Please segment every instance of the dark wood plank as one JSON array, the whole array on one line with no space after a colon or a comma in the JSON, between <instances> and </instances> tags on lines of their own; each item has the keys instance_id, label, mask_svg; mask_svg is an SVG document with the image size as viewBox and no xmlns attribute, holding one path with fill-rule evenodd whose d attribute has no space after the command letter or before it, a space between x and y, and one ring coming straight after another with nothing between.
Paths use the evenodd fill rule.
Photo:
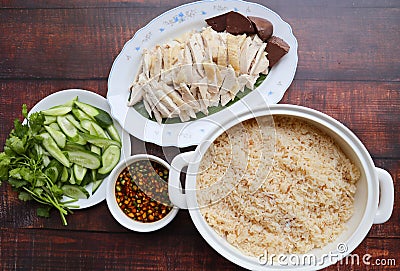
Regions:
<instances>
[{"instance_id":1,"label":"dark wood plank","mask_svg":"<svg viewBox=\"0 0 400 271\"><path fill-rule=\"evenodd\" d=\"M159 7L159 6L172 8L180 5L189 3L195 1L185 0L171 0L167 1L161 0L132 0L128 1L124 0L90 0L84 1L74 0L70 1L54 0L34 0L36 1L19 0L13 1L9 0L5 0L0 3L0 8L22 8L20 9L29 8L44 9L67 8L71 9L82 8L97 8L134 7ZM294 7L313 7L318 6L326 8L333 7L351 7L378 8L384 6L385 8L392 7L399 7L399 2L395 0L386 0L383 4L379 2L371 0L355 1L350 2L345 0L341 0L333 2L329 0L313 1L297 1L292 3L276 0L267 1L265 0L256 0L250 2L255 2L270 7L284 9L289 6Z\"/></svg>"},{"instance_id":2,"label":"dark wood plank","mask_svg":"<svg viewBox=\"0 0 400 271\"><path fill-rule=\"evenodd\" d=\"M137 30L167 8L123 8L101 9L26 9L22 10L6 9L0 10L0 46L0 78L69 78L73 79L106 78L114 59L122 48L124 43L130 39ZM299 43L299 61L296 79L328 80L399 81L400 67L400 54L395 49L400 42L397 27L400 21L400 8L333 7L329 8L322 5L297 6L288 4L277 4L278 11L292 26Z\"/></svg>"},{"instance_id":3,"label":"dark wood plank","mask_svg":"<svg viewBox=\"0 0 400 271\"><path fill-rule=\"evenodd\" d=\"M165 229L149 234L132 233L108 234L92 232L78 232L43 230L29 230L9 229L1 231L0 235L2 252L2 260L0 266L3 270L27 270L34 266L36 270L76 270L83 267L92 270L202 270L243 270L221 256L211 248L195 230L183 234L179 233L171 234ZM368 238L353 252L355 256L326 269L329 270L398 270L399 254L393 253L400 244L400 239L372 239ZM394 259L395 265L382 267L376 265L377 259L384 260ZM365 264L362 260L366 253L372 256L367 258L370 265Z\"/></svg>"},{"instance_id":4,"label":"dark wood plank","mask_svg":"<svg viewBox=\"0 0 400 271\"><path fill-rule=\"evenodd\" d=\"M70 9L85 8L103 8L126 7L158 7L162 4L160 0L132 0L128 1L112 0L90 0L84 1L74 0L70 1L50 0L45 0L31 1L19 0L13 1L9 0L5 0L0 3L0 8L11 8L16 9L14 8L27 9L25 8L34 9L47 9L66 8Z\"/></svg>"}]
</instances>

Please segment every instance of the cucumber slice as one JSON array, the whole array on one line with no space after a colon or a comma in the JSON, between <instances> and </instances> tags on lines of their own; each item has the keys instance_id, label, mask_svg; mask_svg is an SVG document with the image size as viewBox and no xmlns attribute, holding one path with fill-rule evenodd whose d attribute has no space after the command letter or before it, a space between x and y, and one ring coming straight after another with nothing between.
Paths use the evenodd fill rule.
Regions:
<instances>
[{"instance_id":1,"label":"cucumber slice","mask_svg":"<svg viewBox=\"0 0 400 271\"><path fill-rule=\"evenodd\" d=\"M90 151L76 150L74 151L68 151L66 152L70 161L83 167L85 167L91 169L96 169L100 167L101 165L101 161L100 156Z\"/></svg>"},{"instance_id":2,"label":"cucumber slice","mask_svg":"<svg viewBox=\"0 0 400 271\"><path fill-rule=\"evenodd\" d=\"M87 140L82 137L82 136L78 134L79 135L75 138L73 138L70 140L76 144L84 146L87 144Z\"/></svg>"},{"instance_id":3,"label":"cucumber slice","mask_svg":"<svg viewBox=\"0 0 400 271\"><path fill-rule=\"evenodd\" d=\"M69 176L70 176L69 180L68 180L70 184L75 184L76 182L74 174L72 169L68 170L70 171L69 174L70 172Z\"/></svg>"},{"instance_id":4,"label":"cucumber slice","mask_svg":"<svg viewBox=\"0 0 400 271\"><path fill-rule=\"evenodd\" d=\"M120 148L114 145L110 145L104 152L102 156L102 165L103 165L98 171L99 174L106 174L112 171L112 169L116 166L120 159Z\"/></svg>"},{"instance_id":5,"label":"cucumber slice","mask_svg":"<svg viewBox=\"0 0 400 271\"><path fill-rule=\"evenodd\" d=\"M67 167L70 167L70 163L69 161L60 149L57 144L50 135L51 134L45 133L43 133L39 136L43 139L42 144L44 148L48 151L50 155L56 159L62 164Z\"/></svg>"},{"instance_id":6,"label":"cucumber slice","mask_svg":"<svg viewBox=\"0 0 400 271\"><path fill-rule=\"evenodd\" d=\"M48 126L54 129L54 130L61 131L60 127L58 126L57 122L54 122L48 125Z\"/></svg>"},{"instance_id":7,"label":"cucumber slice","mask_svg":"<svg viewBox=\"0 0 400 271\"><path fill-rule=\"evenodd\" d=\"M117 141L105 138L102 138L98 136L95 136L87 134L81 134L83 138L87 140L87 142L88 142L101 148L107 148L111 145L114 145L120 148L121 148L121 143Z\"/></svg>"},{"instance_id":8,"label":"cucumber slice","mask_svg":"<svg viewBox=\"0 0 400 271\"><path fill-rule=\"evenodd\" d=\"M59 106L51 107L50 109L44 110L40 112L44 115L51 116L60 116L64 115L68 113L72 110L72 106L65 106L61 105Z\"/></svg>"},{"instance_id":9,"label":"cucumber slice","mask_svg":"<svg viewBox=\"0 0 400 271\"><path fill-rule=\"evenodd\" d=\"M74 164L73 168L76 182L79 186L80 185L85 176L85 175L87 172L87 168L81 166L76 164Z\"/></svg>"},{"instance_id":10,"label":"cucumber slice","mask_svg":"<svg viewBox=\"0 0 400 271\"><path fill-rule=\"evenodd\" d=\"M75 97L69 101L62 105L64 106L68 106L72 107L77 100L78 102L78 96Z\"/></svg>"},{"instance_id":11,"label":"cucumber slice","mask_svg":"<svg viewBox=\"0 0 400 271\"><path fill-rule=\"evenodd\" d=\"M44 154L42 157L43 163L46 168L50 162L50 160L49 156Z\"/></svg>"},{"instance_id":12,"label":"cucumber slice","mask_svg":"<svg viewBox=\"0 0 400 271\"><path fill-rule=\"evenodd\" d=\"M92 125L94 122L90 120L85 120L81 121L81 126L91 135L98 136L98 135L93 125Z\"/></svg>"},{"instance_id":13,"label":"cucumber slice","mask_svg":"<svg viewBox=\"0 0 400 271\"><path fill-rule=\"evenodd\" d=\"M80 185L83 186L85 186L92 182L92 179L91 174L87 173L84 177L84 178L81 183ZM92 169L91 171L93 171Z\"/></svg>"},{"instance_id":14,"label":"cucumber slice","mask_svg":"<svg viewBox=\"0 0 400 271\"><path fill-rule=\"evenodd\" d=\"M118 142L121 142L120 136L117 130L114 125L111 125L107 127L107 131L109 135L111 138L112 139Z\"/></svg>"},{"instance_id":15,"label":"cucumber slice","mask_svg":"<svg viewBox=\"0 0 400 271\"><path fill-rule=\"evenodd\" d=\"M97 136L104 138L109 138L105 131L105 129L104 131L102 127L101 129L101 126L94 122L92 122L92 125L94 129L97 134Z\"/></svg>"},{"instance_id":16,"label":"cucumber slice","mask_svg":"<svg viewBox=\"0 0 400 271\"><path fill-rule=\"evenodd\" d=\"M57 118L57 122L59 126L66 136L70 139L74 141L78 139L78 131L74 125L65 117L67 116L58 116Z\"/></svg>"},{"instance_id":17,"label":"cucumber slice","mask_svg":"<svg viewBox=\"0 0 400 271\"><path fill-rule=\"evenodd\" d=\"M64 148L62 149L65 151L69 151L80 150L87 151L87 150L84 145L77 144L73 142L66 142L66 144Z\"/></svg>"},{"instance_id":18,"label":"cucumber slice","mask_svg":"<svg viewBox=\"0 0 400 271\"><path fill-rule=\"evenodd\" d=\"M102 183L103 181L103 179L99 179L101 180L97 180L93 182L92 191L92 195L95 193Z\"/></svg>"},{"instance_id":19,"label":"cucumber slice","mask_svg":"<svg viewBox=\"0 0 400 271\"><path fill-rule=\"evenodd\" d=\"M60 182L64 182L68 181L69 173L68 174L68 169L65 167L63 167L63 168L60 179L62 181Z\"/></svg>"},{"instance_id":20,"label":"cucumber slice","mask_svg":"<svg viewBox=\"0 0 400 271\"><path fill-rule=\"evenodd\" d=\"M67 196L74 199L86 199L89 197L89 193L86 190L86 189L80 186L76 185L70 185L66 184L61 187L61 188L66 196Z\"/></svg>"},{"instance_id":21,"label":"cucumber slice","mask_svg":"<svg viewBox=\"0 0 400 271\"><path fill-rule=\"evenodd\" d=\"M45 117L44 125L48 125L52 123L56 122L56 117L54 116L46 116L45 114L44 119Z\"/></svg>"},{"instance_id":22,"label":"cucumber slice","mask_svg":"<svg viewBox=\"0 0 400 271\"><path fill-rule=\"evenodd\" d=\"M92 135L104 138L108 138L107 134L106 133L96 122L89 120L84 120L80 122L82 123L81 124L84 129L89 132L90 135Z\"/></svg>"},{"instance_id":23,"label":"cucumber slice","mask_svg":"<svg viewBox=\"0 0 400 271\"><path fill-rule=\"evenodd\" d=\"M54 183L57 182L60 177L61 177L63 168L64 168L62 164L55 159L52 159L44 171L44 172Z\"/></svg>"},{"instance_id":24,"label":"cucumber slice","mask_svg":"<svg viewBox=\"0 0 400 271\"><path fill-rule=\"evenodd\" d=\"M98 147L94 145L91 145L90 150L94 153L99 154L97 155L101 155L101 148Z\"/></svg>"},{"instance_id":25,"label":"cucumber slice","mask_svg":"<svg viewBox=\"0 0 400 271\"><path fill-rule=\"evenodd\" d=\"M59 172L58 172L56 167L52 166L54 167L48 167L44 170L44 174L49 178L50 178L51 181L55 183L57 181L59 174Z\"/></svg>"},{"instance_id":26,"label":"cucumber slice","mask_svg":"<svg viewBox=\"0 0 400 271\"><path fill-rule=\"evenodd\" d=\"M109 174L108 173L106 174L100 174L98 171L96 174L96 178L97 180L101 179L105 179Z\"/></svg>"},{"instance_id":27,"label":"cucumber slice","mask_svg":"<svg viewBox=\"0 0 400 271\"><path fill-rule=\"evenodd\" d=\"M49 126L44 126L46 130L51 136L55 141L60 148L64 148L66 143L66 136L60 131L56 130Z\"/></svg>"},{"instance_id":28,"label":"cucumber slice","mask_svg":"<svg viewBox=\"0 0 400 271\"><path fill-rule=\"evenodd\" d=\"M78 107L88 115L97 121L98 124L103 128L107 128L108 126L113 124L113 122L111 116L105 111L101 109L88 104L76 101L75 104Z\"/></svg>"},{"instance_id":29,"label":"cucumber slice","mask_svg":"<svg viewBox=\"0 0 400 271\"><path fill-rule=\"evenodd\" d=\"M79 121L86 120L84 119L89 120L93 119L84 112L78 108L72 108L72 114L76 117L74 118L78 119Z\"/></svg>"},{"instance_id":30,"label":"cucumber slice","mask_svg":"<svg viewBox=\"0 0 400 271\"><path fill-rule=\"evenodd\" d=\"M67 114L65 117L79 130L83 132L85 132L85 129L82 128L80 124L75 118L72 114Z\"/></svg>"}]
</instances>

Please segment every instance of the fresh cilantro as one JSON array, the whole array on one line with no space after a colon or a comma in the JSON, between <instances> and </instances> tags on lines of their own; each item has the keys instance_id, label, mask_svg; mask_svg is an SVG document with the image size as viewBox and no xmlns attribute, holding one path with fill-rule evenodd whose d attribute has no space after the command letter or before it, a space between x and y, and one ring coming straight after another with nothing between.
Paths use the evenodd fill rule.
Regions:
<instances>
[{"instance_id":1,"label":"fresh cilantro","mask_svg":"<svg viewBox=\"0 0 400 271\"><path fill-rule=\"evenodd\" d=\"M68 203L61 202L64 193L56 183L57 179L44 173L46 168L43 159L43 150L41 146L41 139L39 135L44 130L44 117L40 112L31 114L28 118L28 111L26 105L22 105L22 114L27 121L23 123L18 119L14 121L14 127L6 141L4 148L4 152L0 152L0 185L2 180L7 180L10 185L19 193L18 198L24 201L34 200L42 204L37 211L38 216L49 217L51 208L56 208L59 212L64 225L67 225L65 216L71 212L68 207Z\"/></svg>"},{"instance_id":2,"label":"fresh cilantro","mask_svg":"<svg viewBox=\"0 0 400 271\"><path fill-rule=\"evenodd\" d=\"M49 206L45 206L43 207L39 207L37 210L37 215L41 217L49 218L50 216L50 211L51 207Z\"/></svg>"}]
</instances>

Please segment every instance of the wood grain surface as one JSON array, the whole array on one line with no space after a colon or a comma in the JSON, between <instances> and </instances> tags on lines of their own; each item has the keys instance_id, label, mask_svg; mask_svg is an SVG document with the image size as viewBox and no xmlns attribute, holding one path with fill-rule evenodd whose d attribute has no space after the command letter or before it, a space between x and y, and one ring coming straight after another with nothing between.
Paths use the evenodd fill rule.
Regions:
<instances>
[{"instance_id":1,"label":"wood grain surface","mask_svg":"<svg viewBox=\"0 0 400 271\"><path fill-rule=\"evenodd\" d=\"M399 205L400 173L400 2L396 0L378 1L367 0L351 1L274 0L268 1L255 1L275 11L290 24L299 44L299 61L294 81L285 94L281 103L302 105L324 112L340 121L355 133L369 151L376 166L384 168L390 172L395 184L395 203L392 217L387 223L373 226L365 239L353 253L361 257L371 255L367 263L338 263L325 270L400 270L400 209ZM155 17L169 9L190 2L185 0L133 0L129 1L107 0L68 1L52 0L5 0L0 3L0 151L12 127L14 118L22 118L21 105L25 102L29 108L48 95L62 89L81 88L106 96L108 75L113 62L125 43L142 27ZM210 247L197 231L187 211L180 211L171 224L155 233L143 234L129 231L117 223L109 212L105 202L85 210L78 210L68 217L68 227L62 226L59 216L54 212L49 219L38 218L35 213L37 205L19 201L16 194L7 183L0 186L0 270L244 270L221 256ZM151 153L170 162L175 155L194 148L164 148L132 138L132 153Z\"/></svg>"}]
</instances>

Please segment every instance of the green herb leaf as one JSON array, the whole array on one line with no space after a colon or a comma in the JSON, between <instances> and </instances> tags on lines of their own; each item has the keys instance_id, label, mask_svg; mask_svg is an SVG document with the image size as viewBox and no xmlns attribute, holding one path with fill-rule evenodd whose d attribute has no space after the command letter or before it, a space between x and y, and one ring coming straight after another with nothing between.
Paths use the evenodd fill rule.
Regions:
<instances>
[{"instance_id":1,"label":"green herb leaf","mask_svg":"<svg viewBox=\"0 0 400 271\"><path fill-rule=\"evenodd\" d=\"M22 114L24 118L27 118L28 117L28 113L27 106L28 105L24 104L22 106Z\"/></svg>"},{"instance_id":2,"label":"green herb leaf","mask_svg":"<svg viewBox=\"0 0 400 271\"><path fill-rule=\"evenodd\" d=\"M33 135L35 135L39 133L39 131L43 129L43 127L45 119L43 115L39 112L34 112L36 113L31 114L29 118L29 125L32 131Z\"/></svg>"},{"instance_id":3,"label":"green herb leaf","mask_svg":"<svg viewBox=\"0 0 400 271\"><path fill-rule=\"evenodd\" d=\"M32 200L32 196L27 192L23 191L21 191L18 196L19 199L23 201L27 201Z\"/></svg>"},{"instance_id":4,"label":"green herb leaf","mask_svg":"<svg viewBox=\"0 0 400 271\"><path fill-rule=\"evenodd\" d=\"M49 218L50 216L50 211L51 207L49 206L43 206L45 207L41 207L37 208L37 215L41 217Z\"/></svg>"},{"instance_id":5,"label":"green herb leaf","mask_svg":"<svg viewBox=\"0 0 400 271\"><path fill-rule=\"evenodd\" d=\"M12 134L22 139L26 134L28 134L29 129L28 125L24 125L19 121L21 120L15 119L14 122L14 129L11 134Z\"/></svg>"},{"instance_id":6,"label":"green herb leaf","mask_svg":"<svg viewBox=\"0 0 400 271\"><path fill-rule=\"evenodd\" d=\"M24 142L19 137L15 136L12 136L6 140L6 145L10 148L15 152L18 154L23 154L25 153Z\"/></svg>"},{"instance_id":7,"label":"green herb leaf","mask_svg":"<svg viewBox=\"0 0 400 271\"><path fill-rule=\"evenodd\" d=\"M0 153L0 186L1 184L1 180L5 180L8 179L9 173L9 166L11 162L10 156L9 158L5 152L1 152L3 153Z\"/></svg>"},{"instance_id":8,"label":"green herb leaf","mask_svg":"<svg viewBox=\"0 0 400 271\"><path fill-rule=\"evenodd\" d=\"M63 196L64 193L62 189L56 185L54 185L56 184L52 185L51 190L55 197L59 198Z\"/></svg>"},{"instance_id":9,"label":"green herb leaf","mask_svg":"<svg viewBox=\"0 0 400 271\"><path fill-rule=\"evenodd\" d=\"M23 186L27 185L27 182L24 180L18 179L11 177L8 180L8 181L12 187L19 188L23 187Z\"/></svg>"}]
</instances>

